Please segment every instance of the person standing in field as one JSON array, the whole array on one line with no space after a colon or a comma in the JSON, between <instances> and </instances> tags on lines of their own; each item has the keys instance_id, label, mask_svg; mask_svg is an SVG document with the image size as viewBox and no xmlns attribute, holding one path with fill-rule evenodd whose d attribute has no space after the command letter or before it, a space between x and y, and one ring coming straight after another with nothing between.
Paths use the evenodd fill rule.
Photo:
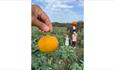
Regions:
<instances>
[{"instance_id":1,"label":"person standing in field","mask_svg":"<svg viewBox=\"0 0 115 70\"><path fill-rule=\"evenodd\" d=\"M72 47L76 47L77 41L77 34L74 30L72 36Z\"/></svg>"},{"instance_id":2,"label":"person standing in field","mask_svg":"<svg viewBox=\"0 0 115 70\"><path fill-rule=\"evenodd\" d=\"M68 26L67 30L69 30L69 45L73 46L73 42L72 39L73 41L72 37L74 31L75 33L77 30L76 26L79 24L75 21L73 22L72 22L70 26ZM77 42L77 39L76 40Z\"/></svg>"},{"instance_id":3,"label":"person standing in field","mask_svg":"<svg viewBox=\"0 0 115 70\"><path fill-rule=\"evenodd\" d=\"M67 34L65 37L65 46L69 46L69 36Z\"/></svg>"}]
</instances>

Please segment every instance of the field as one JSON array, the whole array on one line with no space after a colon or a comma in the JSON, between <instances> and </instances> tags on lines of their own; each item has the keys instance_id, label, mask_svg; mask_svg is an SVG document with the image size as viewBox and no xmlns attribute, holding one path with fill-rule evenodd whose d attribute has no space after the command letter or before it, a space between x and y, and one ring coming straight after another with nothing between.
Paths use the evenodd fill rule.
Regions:
<instances>
[{"instance_id":1,"label":"field","mask_svg":"<svg viewBox=\"0 0 115 70\"><path fill-rule=\"evenodd\" d=\"M77 32L78 34L78 39L77 48L73 48L70 46L65 46L64 41L64 34L67 33L67 28L65 27L60 27L55 26L53 29L53 32L51 34L56 36L58 38L59 42L59 48L55 51L51 53L44 53L40 52L37 46L37 42L41 36L45 34L46 33L38 32L38 31L36 27L32 27L32 45L31 43L32 47L32 70L83 70L84 64L84 57L82 56L84 56L83 52L84 54L83 49L84 48L83 45L84 44L83 41L84 43L83 38L83 28L78 30Z\"/></svg>"}]
</instances>

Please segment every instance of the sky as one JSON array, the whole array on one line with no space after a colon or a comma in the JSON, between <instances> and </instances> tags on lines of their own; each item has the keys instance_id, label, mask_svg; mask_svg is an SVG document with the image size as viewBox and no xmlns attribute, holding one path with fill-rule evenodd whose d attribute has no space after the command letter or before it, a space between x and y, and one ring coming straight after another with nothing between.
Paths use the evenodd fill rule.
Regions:
<instances>
[{"instance_id":1,"label":"sky","mask_svg":"<svg viewBox=\"0 0 115 70\"><path fill-rule=\"evenodd\" d=\"M53 22L68 22L79 21L83 21L84 11L83 0L32 0L32 3L40 6L45 12L49 17L52 23Z\"/></svg>"}]
</instances>

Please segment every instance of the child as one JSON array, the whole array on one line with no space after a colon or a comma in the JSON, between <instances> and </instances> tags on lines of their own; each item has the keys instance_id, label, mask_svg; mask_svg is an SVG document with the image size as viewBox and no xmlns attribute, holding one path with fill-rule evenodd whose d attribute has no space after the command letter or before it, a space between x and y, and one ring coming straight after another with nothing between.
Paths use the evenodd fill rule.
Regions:
<instances>
[{"instance_id":1,"label":"child","mask_svg":"<svg viewBox=\"0 0 115 70\"><path fill-rule=\"evenodd\" d=\"M69 46L69 36L67 34L65 37L65 45L68 46Z\"/></svg>"},{"instance_id":2,"label":"child","mask_svg":"<svg viewBox=\"0 0 115 70\"><path fill-rule=\"evenodd\" d=\"M77 34L74 30L72 36L72 46L75 47L77 42Z\"/></svg>"}]
</instances>

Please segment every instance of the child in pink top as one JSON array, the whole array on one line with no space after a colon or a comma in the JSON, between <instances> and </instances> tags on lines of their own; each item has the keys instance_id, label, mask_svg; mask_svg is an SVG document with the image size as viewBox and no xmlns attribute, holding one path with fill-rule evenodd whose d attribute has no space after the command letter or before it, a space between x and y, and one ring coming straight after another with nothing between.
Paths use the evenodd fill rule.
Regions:
<instances>
[{"instance_id":1,"label":"child in pink top","mask_svg":"<svg viewBox=\"0 0 115 70\"><path fill-rule=\"evenodd\" d=\"M77 33L74 31L72 35L72 46L75 47L77 42Z\"/></svg>"}]
</instances>

